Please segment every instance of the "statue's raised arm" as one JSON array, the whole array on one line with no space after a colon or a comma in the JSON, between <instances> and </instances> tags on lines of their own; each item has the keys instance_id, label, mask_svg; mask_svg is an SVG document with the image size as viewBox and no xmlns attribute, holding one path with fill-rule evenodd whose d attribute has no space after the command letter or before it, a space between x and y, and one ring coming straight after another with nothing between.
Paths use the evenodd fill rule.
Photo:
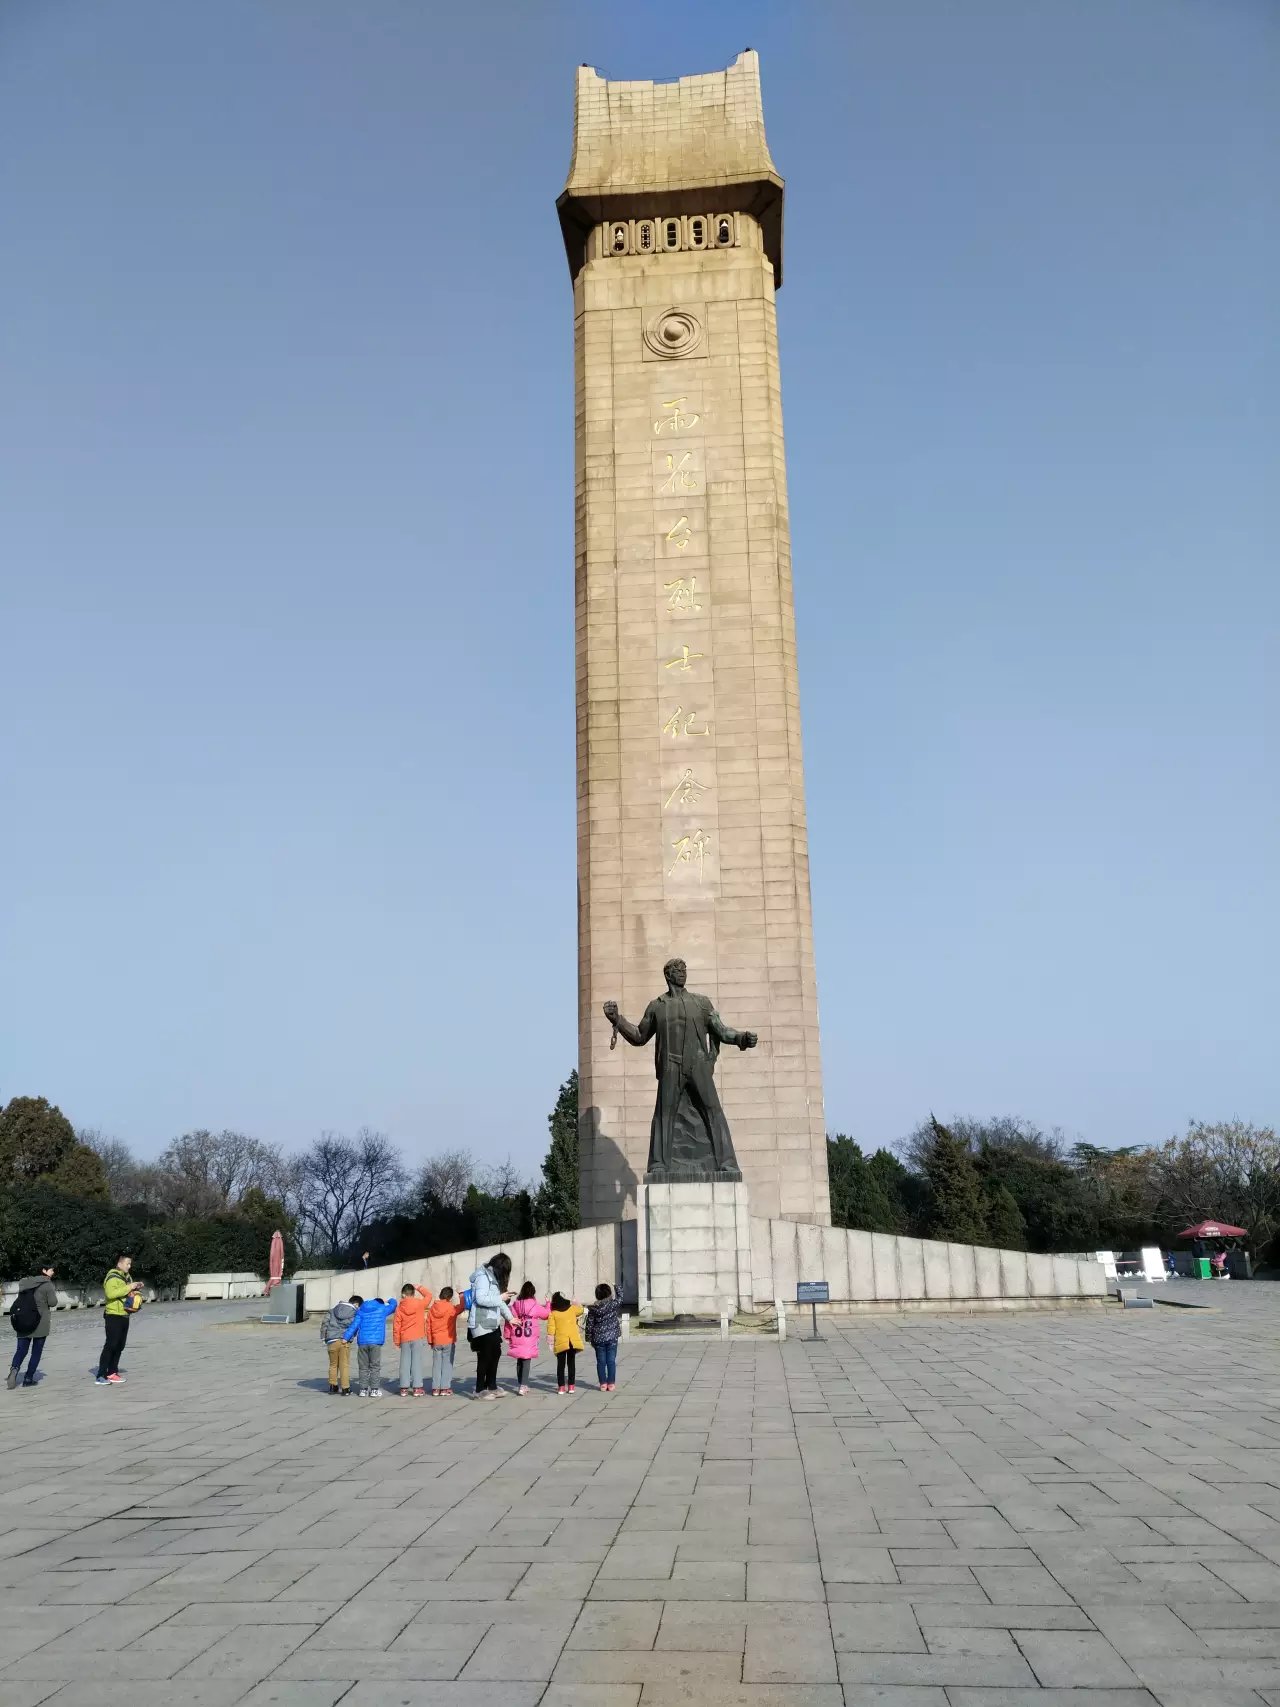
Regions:
<instances>
[{"instance_id":1,"label":"statue's raised arm","mask_svg":"<svg viewBox=\"0 0 1280 1707\"><path fill-rule=\"evenodd\" d=\"M617 1035L621 1035L631 1044L638 1047L643 1046L652 1038L654 1030L652 1019L647 1010L639 1026L633 1024L621 1015L617 1003L613 1001L606 1001L603 1005L604 1014L614 1028L614 1039L610 1041L613 1048Z\"/></svg>"}]
</instances>

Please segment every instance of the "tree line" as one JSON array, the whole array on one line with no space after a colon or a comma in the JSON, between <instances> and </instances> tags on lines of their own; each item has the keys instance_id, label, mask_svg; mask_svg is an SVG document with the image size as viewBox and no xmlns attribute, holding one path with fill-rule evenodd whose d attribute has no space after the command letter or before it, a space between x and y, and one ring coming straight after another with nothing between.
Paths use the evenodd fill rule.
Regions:
<instances>
[{"instance_id":1,"label":"tree line","mask_svg":"<svg viewBox=\"0 0 1280 1707\"><path fill-rule=\"evenodd\" d=\"M512 1162L482 1166L465 1149L445 1149L414 1170L386 1134L364 1127L351 1136L328 1131L297 1152L234 1131L195 1130L175 1138L155 1161L140 1161L126 1143L93 1129L78 1130L44 1098L14 1097L0 1111L0 1277L12 1278L52 1260L69 1284L93 1284L118 1253L131 1251L138 1273L160 1288L178 1287L195 1271L265 1272L272 1232L285 1234L287 1273L298 1267L358 1267L367 1250L372 1264L393 1263L570 1230L578 1226L578 1084L576 1071L563 1083L548 1119L549 1145L537 1181L526 1180ZM1260 1255L1280 1231L1280 1143L1274 1130L1238 1122L1199 1123L1161 1145L1111 1149L1076 1141L1016 1118L935 1120L932 1116L900 1144L867 1155L849 1135L827 1140L833 1222L851 1228L1012 1248L1060 1252L1169 1243L1181 1226L1213 1216L1247 1227Z\"/></svg>"},{"instance_id":2,"label":"tree line","mask_svg":"<svg viewBox=\"0 0 1280 1707\"><path fill-rule=\"evenodd\" d=\"M1045 1131L1020 1118L954 1119L945 1125L930 1115L894 1152L882 1147L869 1156L846 1134L827 1138L833 1222L851 1228L1041 1252L1134 1249L1149 1244L1170 1245L1184 1226L1213 1218L1248 1228L1253 1251L1264 1256L1280 1230L1280 1142L1274 1129L1241 1122L1191 1122L1186 1132L1159 1145L1107 1148L1084 1142L1069 1143L1059 1130Z\"/></svg>"},{"instance_id":3,"label":"tree line","mask_svg":"<svg viewBox=\"0 0 1280 1707\"><path fill-rule=\"evenodd\" d=\"M512 1163L484 1167L462 1149L441 1152L414 1173L388 1135L364 1127L351 1137L328 1131L298 1153L235 1131L195 1130L175 1138L155 1161L139 1161L126 1142L93 1129L75 1130L60 1109L39 1097L14 1096L0 1111L0 1277L15 1277L53 1260L62 1279L75 1286L96 1283L115 1256L129 1250L138 1273L159 1288L181 1287L190 1273L212 1271L266 1272L271 1235L278 1229L285 1238L286 1268L359 1266L366 1249L374 1262L393 1262L574 1228L578 1222L577 1072L562 1087L549 1119L550 1141L539 1182L526 1182Z\"/></svg>"}]
</instances>

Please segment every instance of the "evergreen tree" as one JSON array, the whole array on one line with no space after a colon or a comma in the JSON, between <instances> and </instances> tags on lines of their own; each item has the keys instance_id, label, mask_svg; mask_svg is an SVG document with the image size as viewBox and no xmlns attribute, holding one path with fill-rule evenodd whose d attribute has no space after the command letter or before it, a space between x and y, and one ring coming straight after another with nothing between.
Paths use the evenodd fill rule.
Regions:
<instances>
[{"instance_id":1,"label":"evergreen tree","mask_svg":"<svg viewBox=\"0 0 1280 1707\"><path fill-rule=\"evenodd\" d=\"M51 1172L42 1176L42 1182L57 1190L76 1197L103 1200L109 1199L110 1195L107 1177L101 1161L96 1152L87 1145L76 1142Z\"/></svg>"},{"instance_id":2,"label":"evergreen tree","mask_svg":"<svg viewBox=\"0 0 1280 1707\"><path fill-rule=\"evenodd\" d=\"M1027 1232L1024 1217L1012 1194L1004 1184L997 1182L986 1190L987 1242L998 1249L1023 1250L1027 1249Z\"/></svg>"},{"instance_id":3,"label":"evergreen tree","mask_svg":"<svg viewBox=\"0 0 1280 1707\"><path fill-rule=\"evenodd\" d=\"M936 1239L965 1244L984 1244L987 1238L986 1218L979 1177L968 1147L931 1115L930 1120L931 1136L923 1167L932 1193L930 1236Z\"/></svg>"},{"instance_id":4,"label":"evergreen tree","mask_svg":"<svg viewBox=\"0 0 1280 1707\"><path fill-rule=\"evenodd\" d=\"M73 1127L59 1109L44 1098L19 1096L11 1099L0 1113L0 1186L35 1180L52 1173L72 1152L77 1142Z\"/></svg>"},{"instance_id":5,"label":"evergreen tree","mask_svg":"<svg viewBox=\"0 0 1280 1707\"><path fill-rule=\"evenodd\" d=\"M528 1191L522 1190L509 1195L495 1196L473 1185L469 1187L462 1211L471 1221L470 1246L498 1246L528 1239L534 1232L531 1200Z\"/></svg>"},{"instance_id":6,"label":"evergreen tree","mask_svg":"<svg viewBox=\"0 0 1280 1707\"><path fill-rule=\"evenodd\" d=\"M580 1226L578 1117L578 1074L575 1068L560 1089L555 1106L549 1117L550 1145L542 1166L542 1182L533 1200L533 1220L536 1233L545 1234L574 1230Z\"/></svg>"},{"instance_id":7,"label":"evergreen tree","mask_svg":"<svg viewBox=\"0 0 1280 1707\"><path fill-rule=\"evenodd\" d=\"M922 1223L927 1191L920 1177L908 1170L892 1152L881 1147L867 1161L868 1171L880 1186L891 1208L894 1220L891 1230L898 1234L917 1234Z\"/></svg>"},{"instance_id":8,"label":"evergreen tree","mask_svg":"<svg viewBox=\"0 0 1280 1707\"><path fill-rule=\"evenodd\" d=\"M850 1229L885 1233L898 1231L898 1215L881 1182L880 1176L872 1170L856 1142L846 1135L838 1134L834 1139L827 1137L827 1153L833 1224Z\"/></svg>"}]
</instances>

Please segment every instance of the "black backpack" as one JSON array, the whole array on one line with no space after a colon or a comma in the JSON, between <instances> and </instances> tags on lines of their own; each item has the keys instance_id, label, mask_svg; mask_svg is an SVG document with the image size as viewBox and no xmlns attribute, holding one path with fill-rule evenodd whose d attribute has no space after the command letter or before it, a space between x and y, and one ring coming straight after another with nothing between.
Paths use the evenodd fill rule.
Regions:
<instances>
[{"instance_id":1,"label":"black backpack","mask_svg":"<svg viewBox=\"0 0 1280 1707\"><path fill-rule=\"evenodd\" d=\"M31 1337L40 1324L41 1314L34 1287L29 1287L19 1292L8 1313L11 1325L16 1335L24 1338Z\"/></svg>"}]
</instances>

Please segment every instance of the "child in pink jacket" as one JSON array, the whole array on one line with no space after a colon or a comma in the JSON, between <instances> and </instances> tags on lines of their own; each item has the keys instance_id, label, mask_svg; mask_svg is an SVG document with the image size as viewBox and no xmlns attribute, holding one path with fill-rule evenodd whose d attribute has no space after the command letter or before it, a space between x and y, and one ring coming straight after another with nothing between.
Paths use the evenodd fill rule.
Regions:
<instances>
[{"instance_id":1,"label":"child in pink jacket","mask_svg":"<svg viewBox=\"0 0 1280 1707\"><path fill-rule=\"evenodd\" d=\"M516 1358L517 1392L520 1397L529 1393L527 1379L531 1365L538 1355L540 1335L540 1323L548 1318L550 1311L549 1303L538 1303L533 1282L525 1281L517 1298L510 1306L515 1321L504 1324L503 1331L507 1344L508 1354Z\"/></svg>"}]
</instances>

